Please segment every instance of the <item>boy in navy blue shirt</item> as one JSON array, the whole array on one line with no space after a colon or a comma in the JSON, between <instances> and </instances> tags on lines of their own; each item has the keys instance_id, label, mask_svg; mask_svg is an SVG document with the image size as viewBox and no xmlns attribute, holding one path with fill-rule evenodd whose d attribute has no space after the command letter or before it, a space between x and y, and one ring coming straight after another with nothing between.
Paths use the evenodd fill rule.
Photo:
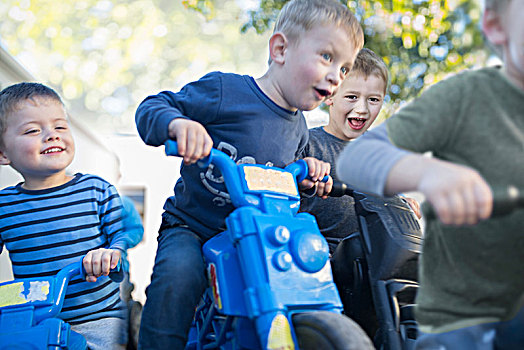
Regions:
<instances>
[{"instance_id":1,"label":"boy in navy blue shirt","mask_svg":"<svg viewBox=\"0 0 524 350\"><path fill-rule=\"evenodd\" d=\"M314 109L326 98L331 96L351 69L354 60L363 43L363 32L356 18L346 7L335 1L299 0L287 3L280 14L269 42L270 61L268 71L260 78L215 72L187 85L178 93L166 91L145 99L138 108L136 118L139 133L147 144L159 146L169 139L177 140L179 153L184 159L180 178L175 187L175 196L168 198L164 207L163 221L159 233L157 254L151 283L146 292L147 300L144 308L140 333L140 347L150 349L183 349L196 305L206 285L205 269L201 249L202 243L224 229L224 219L233 209L221 175L211 167L203 170L192 163L209 154L211 147L224 151L235 161L265 164L283 167L299 157L308 140L307 127L301 111ZM329 164L308 157L311 181L306 179L301 185L304 189L310 187L329 172ZM330 191L331 180L326 184L318 184L318 195L323 196Z\"/></svg>"}]
</instances>

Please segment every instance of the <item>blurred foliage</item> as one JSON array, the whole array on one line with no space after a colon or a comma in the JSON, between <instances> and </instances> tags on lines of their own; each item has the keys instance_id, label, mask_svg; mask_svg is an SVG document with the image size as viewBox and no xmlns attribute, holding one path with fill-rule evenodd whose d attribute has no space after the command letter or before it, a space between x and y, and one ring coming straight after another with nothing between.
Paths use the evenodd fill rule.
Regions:
<instances>
[{"instance_id":1,"label":"blurred foliage","mask_svg":"<svg viewBox=\"0 0 524 350\"><path fill-rule=\"evenodd\" d=\"M76 114L100 128L127 132L134 129L134 112L139 102L148 95L165 89L174 90L212 70L231 71L255 76L263 74L267 66L267 41L274 21L286 0L71 0L67 1L39 0L3 0L0 4L0 43L40 80L56 88L64 97ZM416 95L425 87L463 68L483 65L488 58L478 26L480 11L476 1L456 0L370 0L341 1L354 11L364 29L367 47L375 51L383 57L391 72L391 82L383 113L386 117L401 104Z\"/></svg>"},{"instance_id":2,"label":"blurred foliage","mask_svg":"<svg viewBox=\"0 0 524 350\"><path fill-rule=\"evenodd\" d=\"M386 115L408 100L419 94L422 89L442 79L449 74L467 68L485 65L490 53L485 48L479 24L482 15L478 1L458 0L362 0L350 1L340 0L353 11L362 25L365 33L365 46L373 50L383 58L390 71L390 84L385 106L383 110ZM249 11L249 20L242 25L241 29L244 32L253 27L259 34L271 30L278 13L287 0L261 0L257 9ZM202 5L199 0L193 2ZM195 5L193 9L199 10Z\"/></svg>"},{"instance_id":3,"label":"blurred foliage","mask_svg":"<svg viewBox=\"0 0 524 350\"><path fill-rule=\"evenodd\" d=\"M185 84L213 70L231 71L253 75L262 74L267 66L267 36L240 32L240 25L248 20L247 12L239 6L243 1L227 0L203 1L182 0L74 0L65 1L43 0L1 0L0 5L0 43L41 81L50 85L63 95L70 110L90 124L95 124L98 130L134 131L134 113L138 104L148 95L167 89L176 91ZM202 14L186 9L200 6Z\"/></svg>"}]
</instances>

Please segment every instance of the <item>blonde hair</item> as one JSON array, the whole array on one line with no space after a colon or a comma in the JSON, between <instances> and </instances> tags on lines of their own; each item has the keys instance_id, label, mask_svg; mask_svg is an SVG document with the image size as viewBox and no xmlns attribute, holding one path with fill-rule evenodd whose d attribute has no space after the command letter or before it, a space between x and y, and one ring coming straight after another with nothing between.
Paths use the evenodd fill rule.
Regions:
<instances>
[{"instance_id":1,"label":"blonde hair","mask_svg":"<svg viewBox=\"0 0 524 350\"><path fill-rule=\"evenodd\" d=\"M306 31L312 29L315 25L322 24L334 24L335 26L344 28L357 49L362 49L364 42L364 36L362 28L356 17L348 8L337 1L333 0L292 0L285 4L280 12L275 24L273 33L277 32L281 32L287 36L290 40L296 40Z\"/></svg>"},{"instance_id":2,"label":"blonde hair","mask_svg":"<svg viewBox=\"0 0 524 350\"><path fill-rule=\"evenodd\" d=\"M350 79L351 75L356 75L361 74L367 77L375 75L382 79L384 83L384 94L387 88L389 76L388 70L384 62L376 53L369 49L363 47L359 52L356 58L348 79Z\"/></svg>"},{"instance_id":3,"label":"blonde hair","mask_svg":"<svg viewBox=\"0 0 524 350\"><path fill-rule=\"evenodd\" d=\"M27 82L24 82L12 85L0 91L0 149L4 148L3 137L7 127L7 117L16 110L21 102L28 100L33 100L36 98L42 98L54 100L61 104L63 106L64 104L59 95L51 88L39 83Z\"/></svg>"}]
</instances>

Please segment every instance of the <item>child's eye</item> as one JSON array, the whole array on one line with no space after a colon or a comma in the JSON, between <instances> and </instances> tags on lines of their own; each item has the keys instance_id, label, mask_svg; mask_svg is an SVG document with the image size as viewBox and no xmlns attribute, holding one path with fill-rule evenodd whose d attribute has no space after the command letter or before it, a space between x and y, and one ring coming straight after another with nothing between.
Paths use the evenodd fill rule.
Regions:
<instances>
[{"instance_id":1,"label":"child's eye","mask_svg":"<svg viewBox=\"0 0 524 350\"><path fill-rule=\"evenodd\" d=\"M355 95L348 95L347 94L346 99L348 99L352 101L357 99L357 96Z\"/></svg>"},{"instance_id":2,"label":"child's eye","mask_svg":"<svg viewBox=\"0 0 524 350\"><path fill-rule=\"evenodd\" d=\"M322 55L321 53L322 58L327 61L331 61L332 59L332 55L327 53L323 53Z\"/></svg>"},{"instance_id":3,"label":"child's eye","mask_svg":"<svg viewBox=\"0 0 524 350\"><path fill-rule=\"evenodd\" d=\"M373 97L369 99L371 102L376 103L380 102L380 99L378 98Z\"/></svg>"},{"instance_id":4,"label":"child's eye","mask_svg":"<svg viewBox=\"0 0 524 350\"><path fill-rule=\"evenodd\" d=\"M67 127L62 126L58 126L54 129L61 130L67 130Z\"/></svg>"},{"instance_id":5,"label":"child's eye","mask_svg":"<svg viewBox=\"0 0 524 350\"><path fill-rule=\"evenodd\" d=\"M342 67L341 70L342 75L345 76L349 73L349 68L347 67Z\"/></svg>"},{"instance_id":6,"label":"child's eye","mask_svg":"<svg viewBox=\"0 0 524 350\"><path fill-rule=\"evenodd\" d=\"M37 129L28 129L30 130L26 130L24 133L24 135L30 134L34 134L39 132L39 130Z\"/></svg>"}]
</instances>

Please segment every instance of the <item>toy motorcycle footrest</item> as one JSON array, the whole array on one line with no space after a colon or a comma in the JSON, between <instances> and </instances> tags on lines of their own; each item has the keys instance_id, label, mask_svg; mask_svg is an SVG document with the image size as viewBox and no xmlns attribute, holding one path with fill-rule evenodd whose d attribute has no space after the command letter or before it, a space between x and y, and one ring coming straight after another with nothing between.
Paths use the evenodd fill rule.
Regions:
<instances>
[{"instance_id":1,"label":"toy motorcycle footrest","mask_svg":"<svg viewBox=\"0 0 524 350\"><path fill-rule=\"evenodd\" d=\"M400 306L400 317L401 323L404 321L411 320L415 320L415 304L410 304L406 305Z\"/></svg>"},{"instance_id":2,"label":"toy motorcycle footrest","mask_svg":"<svg viewBox=\"0 0 524 350\"><path fill-rule=\"evenodd\" d=\"M404 349L409 350L414 349L415 344L418 334L418 327L415 318L414 312L415 308L415 304L408 304L410 305L400 306L400 317L399 330L400 336L404 345Z\"/></svg>"},{"instance_id":3,"label":"toy motorcycle footrest","mask_svg":"<svg viewBox=\"0 0 524 350\"><path fill-rule=\"evenodd\" d=\"M418 289L418 285L416 282L404 280L390 280L385 283L390 306L393 316L394 325L397 330L399 330L402 324L413 322L415 321L414 312L414 305L416 293Z\"/></svg>"}]
</instances>

